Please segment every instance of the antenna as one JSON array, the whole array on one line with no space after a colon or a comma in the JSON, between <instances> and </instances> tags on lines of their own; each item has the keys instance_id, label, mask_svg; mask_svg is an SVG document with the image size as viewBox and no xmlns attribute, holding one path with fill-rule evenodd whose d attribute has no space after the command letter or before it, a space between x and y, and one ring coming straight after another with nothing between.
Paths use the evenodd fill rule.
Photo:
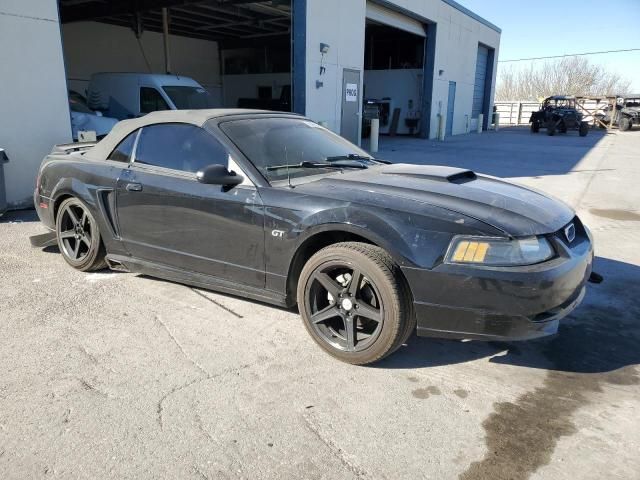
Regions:
<instances>
[{"instance_id":1,"label":"antenna","mask_svg":"<svg viewBox=\"0 0 640 480\"><path fill-rule=\"evenodd\" d=\"M288 159L288 153L287 146L285 146L285 159L287 178L289 188L293 189L294 188L291 183L290 171Z\"/></svg>"}]
</instances>

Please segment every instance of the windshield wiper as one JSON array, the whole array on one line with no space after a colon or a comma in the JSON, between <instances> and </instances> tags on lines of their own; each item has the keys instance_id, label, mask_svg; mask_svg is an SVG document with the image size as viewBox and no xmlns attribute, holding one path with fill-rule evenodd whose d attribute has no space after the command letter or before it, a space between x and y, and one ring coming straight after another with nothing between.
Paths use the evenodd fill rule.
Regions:
<instances>
[{"instance_id":1,"label":"windshield wiper","mask_svg":"<svg viewBox=\"0 0 640 480\"><path fill-rule=\"evenodd\" d=\"M372 158L370 157L352 153L352 154L341 155L333 156L326 157L326 161L330 162L342 160L372 160Z\"/></svg>"},{"instance_id":2,"label":"windshield wiper","mask_svg":"<svg viewBox=\"0 0 640 480\"><path fill-rule=\"evenodd\" d=\"M340 169L347 168L364 169L368 168L362 164L340 163L314 162L304 161L297 164L286 164L270 166L266 168L267 171L271 171L280 169L291 168L319 168Z\"/></svg>"},{"instance_id":3,"label":"windshield wiper","mask_svg":"<svg viewBox=\"0 0 640 480\"><path fill-rule=\"evenodd\" d=\"M391 162L384 160L362 155L356 154L348 154L344 155L332 156L326 158L326 161L331 162L339 161L344 160L357 160L355 161L362 160L372 162L377 162L385 164L390 164Z\"/></svg>"}]
</instances>

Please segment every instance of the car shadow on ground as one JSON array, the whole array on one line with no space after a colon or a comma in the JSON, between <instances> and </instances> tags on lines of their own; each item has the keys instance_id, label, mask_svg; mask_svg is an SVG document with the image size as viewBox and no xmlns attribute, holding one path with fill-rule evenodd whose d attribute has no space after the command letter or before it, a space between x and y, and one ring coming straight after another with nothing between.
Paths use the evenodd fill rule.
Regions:
<instances>
[{"instance_id":1,"label":"car shadow on ground","mask_svg":"<svg viewBox=\"0 0 640 480\"><path fill-rule=\"evenodd\" d=\"M536 134L531 133L528 127L505 127L498 132L490 131L480 135L473 133L453 136L448 138L443 142L407 137L381 138L379 157L397 163L444 165L470 169L480 173L500 177L540 177L548 175L560 175L572 171L583 171L576 167L583 158L601 141L608 135L606 130L592 129L586 137L581 137L574 131L549 137L543 132Z\"/></svg>"},{"instance_id":2,"label":"car shadow on ground","mask_svg":"<svg viewBox=\"0 0 640 480\"><path fill-rule=\"evenodd\" d=\"M443 340L414 337L403 347L391 356L376 364L375 368L399 369L423 368L462 363L485 358L494 363L555 371L581 373L605 373L640 364L640 267L604 258L596 258L594 270L606 277L602 284L589 284L587 294L582 305L561 322L559 334L549 337L521 342L484 342Z\"/></svg>"}]
</instances>

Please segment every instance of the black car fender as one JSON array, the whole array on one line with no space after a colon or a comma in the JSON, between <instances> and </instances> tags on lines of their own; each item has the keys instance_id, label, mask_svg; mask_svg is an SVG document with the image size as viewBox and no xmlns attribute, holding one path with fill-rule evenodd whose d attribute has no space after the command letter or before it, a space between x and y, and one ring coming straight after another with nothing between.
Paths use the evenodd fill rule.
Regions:
<instances>
[{"instance_id":1,"label":"black car fender","mask_svg":"<svg viewBox=\"0 0 640 480\"><path fill-rule=\"evenodd\" d=\"M297 234L288 259L287 286L288 295L294 294L299 272L312 254L325 246L342 241L362 240L383 248L400 267L432 268L441 262L453 236L461 234L484 235L498 235L494 228L479 221L454 212L435 207L439 211L438 217L377 208L364 209L354 204L347 207L322 211L308 217L292 230Z\"/></svg>"}]
</instances>

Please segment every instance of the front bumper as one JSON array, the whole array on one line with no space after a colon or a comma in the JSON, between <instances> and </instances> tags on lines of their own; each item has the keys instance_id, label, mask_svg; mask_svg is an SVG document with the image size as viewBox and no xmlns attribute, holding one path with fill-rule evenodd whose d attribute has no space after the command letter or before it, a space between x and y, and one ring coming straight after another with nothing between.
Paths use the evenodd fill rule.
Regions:
<instances>
[{"instance_id":1,"label":"front bumper","mask_svg":"<svg viewBox=\"0 0 640 480\"><path fill-rule=\"evenodd\" d=\"M461 265L441 264L433 269L402 268L413 294L418 335L446 338L492 340L526 340L553 334L558 331L559 321L579 305L585 294L586 284L591 274L593 259L593 246L587 231L583 228L582 233L570 246L557 235L550 239L558 253L556 258L540 264L522 267L481 268Z\"/></svg>"}]
</instances>

